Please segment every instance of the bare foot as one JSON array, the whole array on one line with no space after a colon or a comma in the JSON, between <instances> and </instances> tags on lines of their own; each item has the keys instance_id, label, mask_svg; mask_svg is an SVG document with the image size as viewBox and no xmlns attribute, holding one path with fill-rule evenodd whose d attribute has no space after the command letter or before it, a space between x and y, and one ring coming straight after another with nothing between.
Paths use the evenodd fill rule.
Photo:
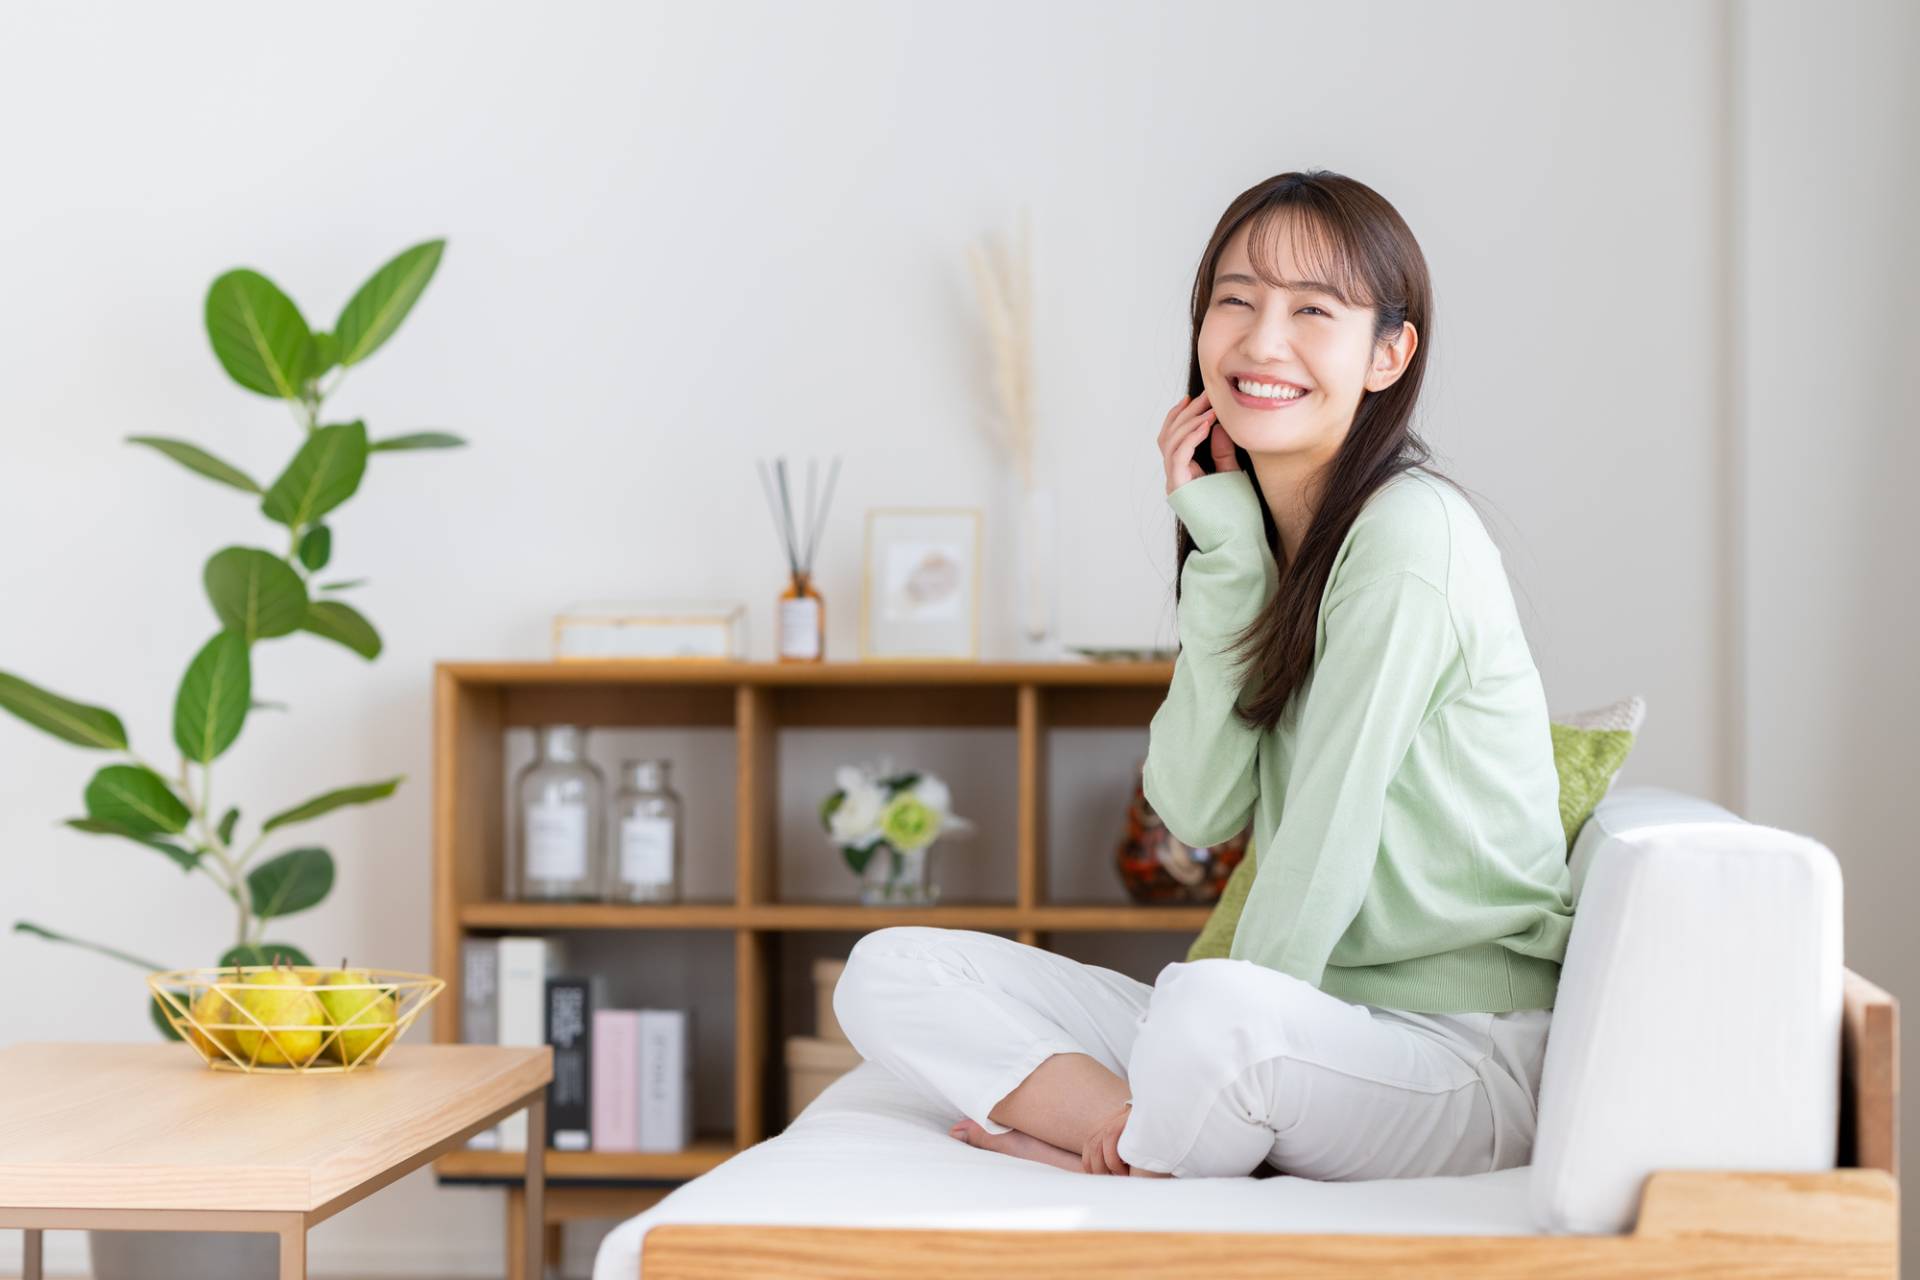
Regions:
<instances>
[{"instance_id":1,"label":"bare foot","mask_svg":"<svg viewBox=\"0 0 1920 1280\"><path fill-rule=\"evenodd\" d=\"M963 1118L949 1129L949 1135L976 1147L1035 1161L1074 1172L1083 1172L1080 1157L1017 1129L1011 1129L1001 1134L990 1134L969 1118Z\"/></svg>"},{"instance_id":2,"label":"bare foot","mask_svg":"<svg viewBox=\"0 0 1920 1280\"><path fill-rule=\"evenodd\" d=\"M1155 1178L1167 1178L1172 1177L1171 1173L1147 1170L1136 1166L1129 1166L1129 1176Z\"/></svg>"}]
</instances>

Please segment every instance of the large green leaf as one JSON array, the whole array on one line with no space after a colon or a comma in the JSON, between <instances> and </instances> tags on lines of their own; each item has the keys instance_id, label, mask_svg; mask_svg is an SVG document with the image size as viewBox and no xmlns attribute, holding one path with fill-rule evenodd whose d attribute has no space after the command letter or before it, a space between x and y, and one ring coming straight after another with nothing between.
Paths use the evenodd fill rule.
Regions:
<instances>
[{"instance_id":1,"label":"large green leaf","mask_svg":"<svg viewBox=\"0 0 1920 1280\"><path fill-rule=\"evenodd\" d=\"M104 709L75 702L51 693L15 676L0 671L0 706L30 724L65 741L87 748L126 750L128 743L125 728L116 715Z\"/></svg>"},{"instance_id":2,"label":"large green leaf","mask_svg":"<svg viewBox=\"0 0 1920 1280\"><path fill-rule=\"evenodd\" d=\"M392 451L405 451L464 447L467 443L462 437L444 432L429 431L408 434L375 441L369 446L369 452Z\"/></svg>"},{"instance_id":3,"label":"large green leaf","mask_svg":"<svg viewBox=\"0 0 1920 1280\"><path fill-rule=\"evenodd\" d=\"M390 260L362 285L344 307L334 327L339 363L348 367L364 359L385 342L404 319L432 277L444 249L445 239L434 239L409 248Z\"/></svg>"},{"instance_id":4,"label":"large green leaf","mask_svg":"<svg viewBox=\"0 0 1920 1280\"><path fill-rule=\"evenodd\" d=\"M241 490L256 494L263 492L257 482L240 470L188 442L163 437L145 436L129 436L128 442L149 446L200 475Z\"/></svg>"},{"instance_id":5,"label":"large green leaf","mask_svg":"<svg viewBox=\"0 0 1920 1280\"><path fill-rule=\"evenodd\" d=\"M334 600L321 600L310 603L302 626L310 632L344 645L370 661L378 656L382 643L377 632L364 616L347 604Z\"/></svg>"},{"instance_id":6,"label":"large green leaf","mask_svg":"<svg viewBox=\"0 0 1920 1280\"><path fill-rule=\"evenodd\" d=\"M289 944L274 942L235 945L219 957L218 967L273 965L282 960L295 965L309 965L313 963L302 950Z\"/></svg>"},{"instance_id":7,"label":"large green leaf","mask_svg":"<svg viewBox=\"0 0 1920 1280\"><path fill-rule=\"evenodd\" d=\"M263 832L311 819L345 806L369 803L390 796L404 779L404 775L381 782L351 786L330 791L271 817L261 826Z\"/></svg>"},{"instance_id":8,"label":"large green leaf","mask_svg":"<svg viewBox=\"0 0 1920 1280\"><path fill-rule=\"evenodd\" d=\"M112 765L99 770L87 785L84 796L88 817L124 828L140 835L173 835L185 831L191 816L190 811L160 776L142 765Z\"/></svg>"},{"instance_id":9,"label":"large green leaf","mask_svg":"<svg viewBox=\"0 0 1920 1280\"><path fill-rule=\"evenodd\" d=\"M208 597L225 628L239 634L247 643L291 633L303 624L307 609L306 590L297 573L282 560L266 551L232 546L210 557L203 576Z\"/></svg>"},{"instance_id":10,"label":"large green leaf","mask_svg":"<svg viewBox=\"0 0 1920 1280\"><path fill-rule=\"evenodd\" d=\"M241 634L224 629L207 642L192 661L179 687L174 714L174 740L188 759L204 764L213 761L232 744L243 726L251 701L249 646Z\"/></svg>"},{"instance_id":11,"label":"large green leaf","mask_svg":"<svg viewBox=\"0 0 1920 1280\"><path fill-rule=\"evenodd\" d=\"M154 835L144 834L116 822L93 818L67 820L65 824L76 830L88 833L114 835L136 842L163 854L180 866L183 871L190 872L197 867L201 855Z\"/></svg>"},{"instance_id":12,"label":"large green leaf","mask_svg":"<svg viewBox=\"0 0 1920 1280\"><path fill-rule=\"evenodd\" d=\"M331 533L329 527L323 523L309 529L301 538L298 549L298 555L301 562L310 572L317 572L325 567L331 557Z\"/></svg>"},{"instance_id":13,"label":"large green leaf","mask_svg":"<svg viewBox=\"0 0 1920 1280\"><path fill-rule=\"evenodd\" d=\"M255 867L246 877L254 914L262 919L292 914L310 908L323 900L331 888L334 877L333 861L327 851L321 848L305 847L287 851Z\"/></svg>"},{"instance_id":14,"label":"large green leaf","mask_svg":"<svg viewBox=\"0 0 1920 1280\"><path fill-rule=\"evenodd\" d=\"M364 473L368 454L365 424L357 422L324 426L311 433L286 469L265 495L261 508L268 517L293 529L302 529L341 504L355 492Z\"/></svg>"},{"instance_id":15,"label":"large green leaf","mask_svg":"<svg viewBox=\"0 0 1920 1280\"><path fill-rule=\"evenodd\" d=\"M206 327L216 356L235 382L258 393L288 399L300 398L315 354L310 329L293 302L264 276L247 269L236 269L219 276L210 287L205 306Z\"/></svg>"}]
</instances>

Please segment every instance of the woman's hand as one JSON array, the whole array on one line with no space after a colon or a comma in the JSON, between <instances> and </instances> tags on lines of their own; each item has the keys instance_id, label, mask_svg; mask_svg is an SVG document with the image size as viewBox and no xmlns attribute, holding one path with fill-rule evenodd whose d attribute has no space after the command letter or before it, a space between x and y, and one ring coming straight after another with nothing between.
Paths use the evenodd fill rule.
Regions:
<instances>
[{"instance_id":1,"label":"woman's hand","mask_svg":"<svg viewBox=\"0 0 1920 1280\"><path fill-rule=\"evenodd\" d=\"M1126 1102L1110 1117L1096 1126L1089 1136L1082 1152L1083 1172L1098 1174L1128 1175L1131 1167L1117 1155L1117 1143L1129 1117L1131 1104Z\"/></svg>"},{"instance_id":2,"label":"woman's hand","mask_svg":"<svg viewBox=\"0 0 1920 1280\"><path fill-rule=\"evenodd\" d=\"M1169 412L1160 431L1158 441L1163 457L1169 495L1182 485L1205 474L1194 460L1194 453L1203 437L1207 437L1216 472L1240 470L1234 443L1219 423L1205 391L1194 398L1183 397Z\"/></svg>"}]
</instances>

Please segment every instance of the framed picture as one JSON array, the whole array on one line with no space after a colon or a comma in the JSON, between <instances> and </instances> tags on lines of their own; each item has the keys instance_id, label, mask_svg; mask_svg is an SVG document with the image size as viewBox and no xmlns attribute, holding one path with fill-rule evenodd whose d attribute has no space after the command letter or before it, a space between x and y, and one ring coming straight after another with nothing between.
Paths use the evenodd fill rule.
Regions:
<instances>
[{"instance_id":1,"label":"framed picture","mask_svg":"<svg viewBox=\"0 0 1920 1280\"><path fill-rule=\"evenodd\" d=\"M863 566L860 650L862 659L979 659L981 512L973 507L890 507L867 509Z\"/></svg>"}]
</instances>

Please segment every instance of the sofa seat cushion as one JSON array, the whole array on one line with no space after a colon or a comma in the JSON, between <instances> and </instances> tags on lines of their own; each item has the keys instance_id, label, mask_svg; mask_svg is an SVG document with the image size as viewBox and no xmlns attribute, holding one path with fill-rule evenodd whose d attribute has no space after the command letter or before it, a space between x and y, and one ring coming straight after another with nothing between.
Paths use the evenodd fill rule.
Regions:
<instances>
[{"instance_id":1,"label":"sofa seat cushion","mask_svg":"<svg viewBox=\"0 0 1920 1280\"><path fill-rule=\"evenodd\" d=\"M601 1240L593 1280L633 1280L646 1231L661 1223L737 1223L856 1227L1498 1235L1536 1235L1527 1210L1527 1166L1468 1176L1327 1183L1289 1176L1188 1179L1145 1179L1081 1174L971 1147L946 1135L960 1115L922 1096L878 1064L866 1061L827 1087L783 1133L749 1148L617 1227Z\"/></svg>"}]
</instances>

